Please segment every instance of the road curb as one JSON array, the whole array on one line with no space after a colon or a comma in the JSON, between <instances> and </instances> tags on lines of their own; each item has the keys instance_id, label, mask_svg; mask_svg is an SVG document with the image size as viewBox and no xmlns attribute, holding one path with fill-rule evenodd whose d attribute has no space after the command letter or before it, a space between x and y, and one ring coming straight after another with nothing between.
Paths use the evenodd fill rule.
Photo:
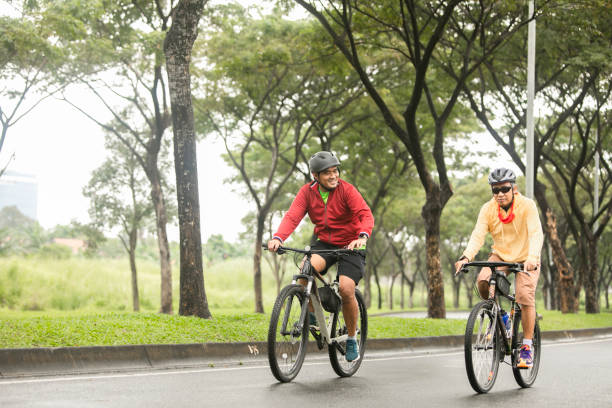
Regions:
<instances>
[{"instance_id":1,"label":"road curb","mask_svg":"<svg viewBox=\"0 0 612 408\"><path fill-rule=\"evenodd\" d=\"M251 343L212 343L167 345L139 345L9 349L0 349L0 378L8 378L47 375L77 374L136 370L245 364L256 361L263 362L267 355L267 346L265 342L253 342ZM459 348L463 346L464 335L451 336L381 339L368 339L367 346L368 351L396 350L420 352L428 350ZM571 341L581 339L612 335L612 327L605 328L551 331L543 332L543 341ZM314 343L309 342L309 353L317 352L326 353L326 348L320 352Z\"/></svg>"}]
</instances>

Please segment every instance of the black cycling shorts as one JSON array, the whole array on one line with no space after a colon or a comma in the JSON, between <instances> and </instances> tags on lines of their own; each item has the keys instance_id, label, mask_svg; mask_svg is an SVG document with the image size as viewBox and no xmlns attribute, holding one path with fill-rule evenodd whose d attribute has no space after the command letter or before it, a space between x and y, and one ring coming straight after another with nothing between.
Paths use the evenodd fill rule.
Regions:
<instances>
[{"instance_id":1,"label":"black cycling shorts","mask_svg":"<svg viewBox=\"0 0 612 408\"><path fill-rule=\"evenodd\" d=\"M355 251L354 254L338 256L334 254L316 254L324 258L326 265L325 270L320 274L324 275L331 266L338 262L338 276L343 275L352 279L355 283L356 286L364 275L366 262L365 255L361 252ZM315 250L336 249L341 249L343 248L317 240L312 243L311 249Z\"/></svg>"}]
</instances>

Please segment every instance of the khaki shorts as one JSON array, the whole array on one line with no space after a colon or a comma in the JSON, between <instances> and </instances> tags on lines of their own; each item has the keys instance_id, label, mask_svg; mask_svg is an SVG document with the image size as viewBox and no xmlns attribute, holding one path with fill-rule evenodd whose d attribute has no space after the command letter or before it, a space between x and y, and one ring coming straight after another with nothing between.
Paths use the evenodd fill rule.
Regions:
<instances>
[{"instance_id":1,"label":"khaki shorts","mask_svg":"<svg viewBox=\"0 0 612 408\"><path fill-rule=\"evenodd\" d=\"M539 267L537 270L529 271L529 276L525 273L519 273L515 274L515 292L516 302L521 305L530 306L535 306L535 292L540 272ZM490 268L482 268L477 278L477 282L484 281L488 282L492 272ZM488 261L493 262L505 262L497 255L491 252Z\"/></svg>"}]
</instances>

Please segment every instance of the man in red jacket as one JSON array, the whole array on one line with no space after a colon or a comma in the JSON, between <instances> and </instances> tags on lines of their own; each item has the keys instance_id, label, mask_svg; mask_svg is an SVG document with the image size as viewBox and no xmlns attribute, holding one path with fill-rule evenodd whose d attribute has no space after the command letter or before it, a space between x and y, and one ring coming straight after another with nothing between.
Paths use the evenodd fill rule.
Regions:
<instances>
[{"instance_id":1,"label":"man in red jacket","mask_svg":"<svg viewBox=\"0 0 612 408\"><path fill-rule=\"evenodd\" d=\"M372 212L359 192L354 186L339 178L339 161L333 153L322 151L312 156L309 165L314 181L303 186L295 198L273 238L268 243L268 249L275 252L294 230L307 213L315 226L314 233L317 238L311 249L336 249L340 248L357 249L364 248L371 233L374 223ZM358 314L358 307L355 295L355 287L364 274L365 264L365 255L356 251L354 255L340 257L338 263L339 289L342 300L342 308L348 332L346 360L351 361L357 359L359 352L356 340L356 330ZM337 261L335 256L312 254L311 262L316 271L322 274Z\"/></svg>"}]
</instances>

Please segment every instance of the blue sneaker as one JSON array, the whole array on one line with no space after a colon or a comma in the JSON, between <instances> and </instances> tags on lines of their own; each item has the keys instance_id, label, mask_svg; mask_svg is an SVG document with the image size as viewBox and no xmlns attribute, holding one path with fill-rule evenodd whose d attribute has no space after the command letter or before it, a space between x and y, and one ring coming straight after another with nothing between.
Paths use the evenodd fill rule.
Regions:
<instances>
[{"instance_id":1,"label":"blue sneaker","mask_svg":"<svg viewBox=\"0 0 612 408\"><path fill-rule=\"evenodd\" d=\"M530 346L523 344L520 349L518 362L516 367L522 369L527 369L533 367L533 352Z\"/></svg>"},{"instance_id":2,"label":"blue sneaker","mask_svg":"<svg viewBox=\"0 0 612 408\"><path fill-rule=\"evenodd\" d=\"M357 343L356 340L351 339L347 339L346 344L346 357L345 355L346 360L350 362L356 360L359 356L359 348Z\"/></svg>"}]
</instances>

